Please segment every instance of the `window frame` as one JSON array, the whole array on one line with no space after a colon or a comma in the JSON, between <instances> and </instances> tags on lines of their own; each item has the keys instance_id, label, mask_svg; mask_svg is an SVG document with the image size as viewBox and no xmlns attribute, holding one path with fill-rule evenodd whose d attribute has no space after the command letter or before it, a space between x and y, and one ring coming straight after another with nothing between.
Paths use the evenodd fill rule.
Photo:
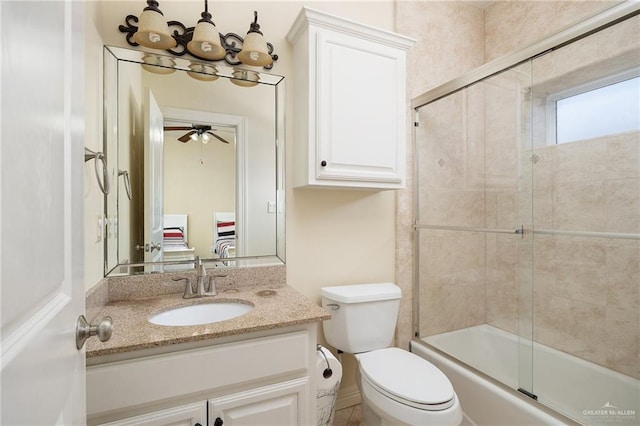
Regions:
<instances>
[{"instance_id":1,"label":"window frame","mask_svg":"<svg viewBox=\"0 0 640 426\"><path fill-rule=\"evenodd\" d=\"M557 136L557 102L561 100L613 85L621 83L628 80L640 77L640 68L633 68L628 70L603 77L549 94L546 98L546 112L547 122L546 129L547 133L546 138L547 142L547 146L555 146L568 143L579 142L585 139L562 142L558 143ZM618 133L611 133L602 137L618 134Z\"/></svg>"}]
</instances>

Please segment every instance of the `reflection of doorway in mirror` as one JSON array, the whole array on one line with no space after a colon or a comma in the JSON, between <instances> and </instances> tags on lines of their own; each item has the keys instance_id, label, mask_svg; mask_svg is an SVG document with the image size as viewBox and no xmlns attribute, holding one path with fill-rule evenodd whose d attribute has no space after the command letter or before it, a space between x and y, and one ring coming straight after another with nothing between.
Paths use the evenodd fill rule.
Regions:
<instances>
[{"instance_id":1,"label":"reflection of doorway in mirror","mask_svg":"<svg viewBox=\"0 0 640 426\"><path fill-rule=\"evenodd\" d=\"M213 214L218 211L236 212L236 255L241 256L245 246L241 241L248 237L244 231L246 196L246 160L247 118L239 116L173 108L163 108L165 119L164 172L164 214L187 214L189 226L188 240L196 255L204 259L217 257L213 252L215 235L214 231Z\"/></svg>"},{"instance_id":2,"label":"reflection of doorway in mirror","mask_svg":"<svg viewBox=\"0 0 640 426\"><path fill-rule=\"evenodd\" d=\"M163 259L162 250L163 226L163 146L163 126L164 122L163 115L151 90L147 88L145 92L144 113L144 120L145 124L144 137L145 154L144 163L145 184L144 191L144 214L145 218L144 231L144 257L145 263L152 262L159 262ZM153 272L162 270L159 265L149 265L145 268L145 272Z\"/></svg>"}]
</instances>

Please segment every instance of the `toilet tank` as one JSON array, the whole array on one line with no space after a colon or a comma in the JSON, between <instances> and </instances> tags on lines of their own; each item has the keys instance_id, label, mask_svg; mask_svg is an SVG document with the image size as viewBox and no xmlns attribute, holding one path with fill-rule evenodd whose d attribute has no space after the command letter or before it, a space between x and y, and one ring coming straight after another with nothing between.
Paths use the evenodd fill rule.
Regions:
<instances>
[{"instance_id":1,"label":"toilet tank","mask_svg":"<svg viewBox=\"0 0 640 426\"><path fill-rule=\"evenodd\" d=\"M323 308L331 313L331 320L324 320L323 327L325 337L328 343L338 349L352 354L384 348L391 345L395 331L401 296L401 289L393 283L377 283L375 284L363 284L327 287L321 288L322 304Z\"/></svg>"}]
</instances>

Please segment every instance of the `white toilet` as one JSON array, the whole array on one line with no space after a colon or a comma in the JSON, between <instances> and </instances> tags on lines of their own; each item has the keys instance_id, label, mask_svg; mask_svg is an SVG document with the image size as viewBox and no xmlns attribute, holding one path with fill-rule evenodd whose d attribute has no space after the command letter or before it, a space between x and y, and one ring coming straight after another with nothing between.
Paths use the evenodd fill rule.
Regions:
<instances>
[{"instance_id":1,"label":"white toilet","mask_svg":"<svg viewBox=\"0 0 640 426\"><path fill-rule=\"evenodd\" d=\"M354 354L358 361L357 381L362 400L365 426L408 425L460 425L463 415L459 401L449 380L438 368L422 358L405 350L388 346L392 343L399 309L401 294L400 288L391 283L380 283L327 287L321 288L322 306L333 315L331 319L323 322L324 334L329 344L344 352Z\"/></svg>"}]
</instances>

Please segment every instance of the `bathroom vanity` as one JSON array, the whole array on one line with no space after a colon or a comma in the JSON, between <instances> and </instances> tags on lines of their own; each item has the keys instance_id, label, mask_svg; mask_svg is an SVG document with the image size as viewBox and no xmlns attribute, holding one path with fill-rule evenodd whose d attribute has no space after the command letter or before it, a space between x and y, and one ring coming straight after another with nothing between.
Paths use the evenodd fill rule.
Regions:
<instances>
[{"instance_id":1,"label":"bathroom vanity","mask_svg":"<svg viewBox=\"0 0 640 426\"><path fill-rule=\"evenodd\" d=\"M87 420L90 425L194 425L292 424L315 424L315 384L312 370L315 365L316 323L330 317L325 311L288 286L261 281L259 285L242 285L221 281L218 285L218 296L186 300L179 294L181 284L171 280L172 274L146 278L157 283L136 284L133 277L109 280L107 293L110 300L97 313L96 317L111 316L115 325L111 340L104 343L89 341L87 347ZM250 312L228 320L208 324L188 326L163 326L150 323L147 319L155 313L181 306L222 301L247 303L254 306ZM174 291L173 293L152 295L154 288L162 292Z\"/></svg>"}]
</instances>

